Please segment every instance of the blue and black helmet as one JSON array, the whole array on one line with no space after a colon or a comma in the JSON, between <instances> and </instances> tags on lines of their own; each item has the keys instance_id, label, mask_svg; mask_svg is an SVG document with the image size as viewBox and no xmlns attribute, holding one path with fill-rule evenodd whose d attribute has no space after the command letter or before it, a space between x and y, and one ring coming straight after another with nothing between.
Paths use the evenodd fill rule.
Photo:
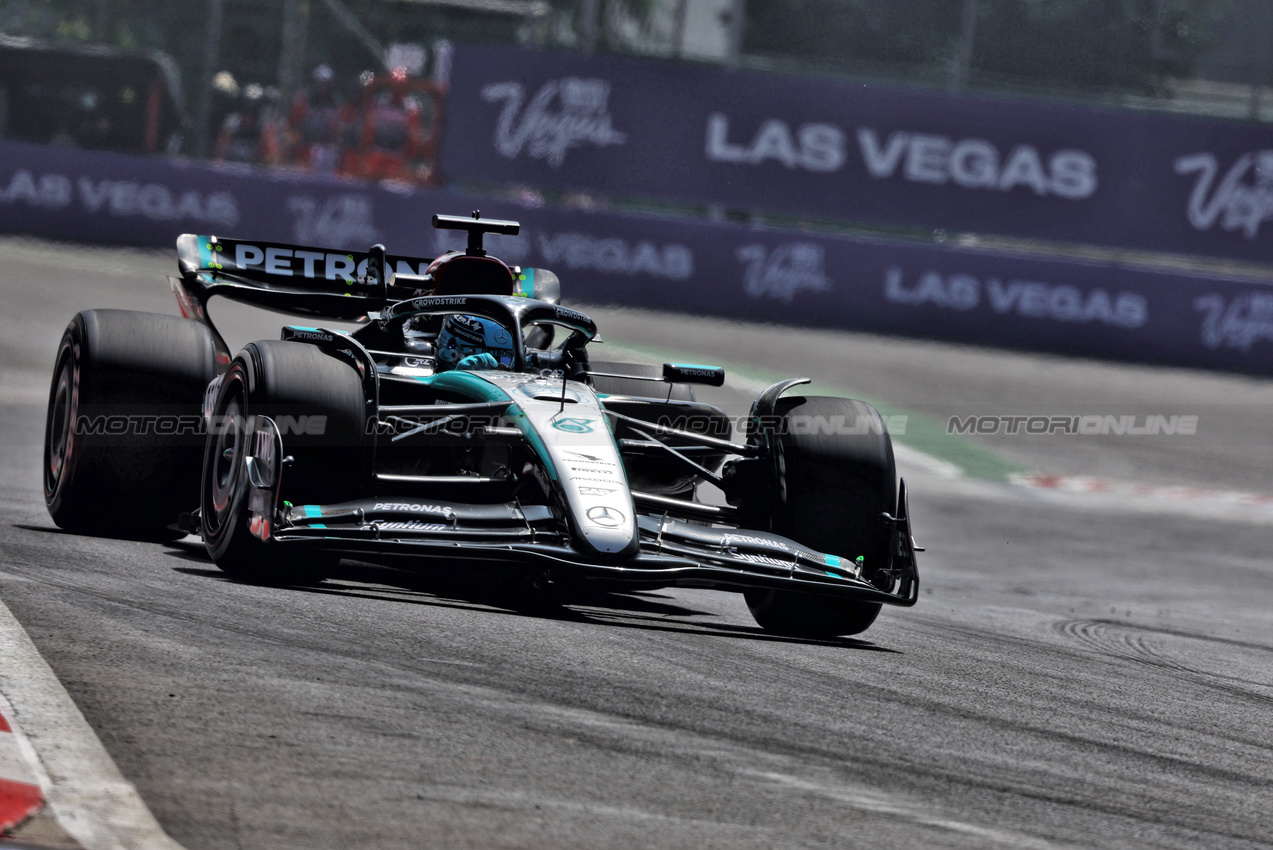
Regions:
<instances>
[{"instance_id":1,"label":"blue and black helmet","mask_svg":"<svg viewBox=\"0 0 1273 850\"><path fill-rule=\"evenodd\" d=\"M454 368L464 357L485 352L494 356L501 366L511 369L514 359L514 350L511 332L495 321L467 315L452 315L447 317L437 339L437 357L443 368Z\"/></svg>"}]
</instances>

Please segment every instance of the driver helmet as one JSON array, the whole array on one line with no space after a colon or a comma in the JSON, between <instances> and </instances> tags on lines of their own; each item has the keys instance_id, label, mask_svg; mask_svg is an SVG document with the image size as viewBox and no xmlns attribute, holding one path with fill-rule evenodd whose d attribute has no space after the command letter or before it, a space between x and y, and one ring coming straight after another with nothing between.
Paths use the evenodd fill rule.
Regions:
<instances>
[{"instance_id":1,"label":"driver helmet","mask_svg":"<svg viewBox=\"0 0 1273 850\"><path fill-rule=\"evenodd\" d=\"M500 324L492 320L466 315L450 315L445 320L436 342L439 369L453 369L464 357L485 352L494 356L502 368L511 368L514 360L514 349L511 333Z\"/></svg>"}]
</instances>

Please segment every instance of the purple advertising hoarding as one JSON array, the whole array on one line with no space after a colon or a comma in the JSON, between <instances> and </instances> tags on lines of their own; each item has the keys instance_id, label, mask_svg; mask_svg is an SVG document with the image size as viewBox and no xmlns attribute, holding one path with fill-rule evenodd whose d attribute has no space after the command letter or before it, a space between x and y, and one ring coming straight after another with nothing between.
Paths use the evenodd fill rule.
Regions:
<instances>
[{"instance_id":1,"label":"purple advertising hoarding","mask_svg":"<svg viewBox=\"0 0 1273 850\"><path fill-rule=\"evenodd\" d=\"M1273 374L1273 286L1259 283L887 240L842 237L608 212L531 208L435 190L393 190L370 184L235 167L222 167L0 142L0 231L97 244L173 246L178 233L193 232L350 250L382 242L395 254L429 256L464 245L462 232L432 230L428 217L435 212L464 214L479 207L484 215L522 221L520 236L488 236L488 249L511 263L552 269L560 275L567 302L628 305L760 321L823 326L1078 355ZM168 297L157 280L156 299Z\"/></svg>"},{"instance_id":2,"label":"purple advertising hoarding","mask_svg":"<svg viewBox=\"0 0 1273 850\"><path fill-rule=\"evenodd\" d=\"M622 197L651 197L895 226L1002 234L1058 241L1273 262L1273 126L945 93L694 65L491 47L461 46L455 54L441 169L450 180L482 184L512 184L594 191Z\"/></svg>"}]
</instances>

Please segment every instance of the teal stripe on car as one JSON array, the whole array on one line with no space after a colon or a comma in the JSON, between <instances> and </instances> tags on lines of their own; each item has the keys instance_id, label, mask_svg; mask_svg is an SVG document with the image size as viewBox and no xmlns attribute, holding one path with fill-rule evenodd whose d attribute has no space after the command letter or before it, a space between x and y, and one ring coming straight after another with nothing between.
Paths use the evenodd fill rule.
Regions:
<instances>
[{"instance_id":1,"label":"teal stripe on car","mask_svg":"<svg viewBox=\"0 0 1273 850\"><path fill-rule=\"evenodd\" d=\"M493 402L507 401L511 405L504 414L512 417L516 426L521 430L530 445L540 459L552 480L558 480L558 475L543 439L531 425L523 412L501 388L481 378L479 374L460 370L453 370L429 376L416 376L416 380L432 387L457 393L478 401Z\"/></svg>"}]
</instances>

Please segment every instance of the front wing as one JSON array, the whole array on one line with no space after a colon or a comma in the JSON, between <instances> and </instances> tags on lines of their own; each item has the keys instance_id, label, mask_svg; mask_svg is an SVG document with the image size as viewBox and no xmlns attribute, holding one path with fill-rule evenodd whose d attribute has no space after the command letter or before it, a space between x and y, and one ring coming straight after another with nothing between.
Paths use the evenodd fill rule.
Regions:
<instances>
[{"instance_id":1,"label":"front wing","mask_svg":"<svg viewBox=\"0 0 1273 850\"><path fill-rule=\"evenodd\" d=\"M276 546L316 548L355 557L428 558L438 563L460 559L523 564L548 570L555 580L596 582L608 585L677 586L740 590L750 588L801 590L829 596L905 606L913 605L919 596L915 546L910 533L905 486L901 483L898 517L887 517L892 536L887 565L866 565L811 550L791 540L767 532L706 526L664 516L639 516L640 551L633 557L609 560L575 547L547 507L515 503L469 504L450 502L361 500L326 506L304 505L286 508L282 523L260 535Z\"/></svg>"}]
</instances>

